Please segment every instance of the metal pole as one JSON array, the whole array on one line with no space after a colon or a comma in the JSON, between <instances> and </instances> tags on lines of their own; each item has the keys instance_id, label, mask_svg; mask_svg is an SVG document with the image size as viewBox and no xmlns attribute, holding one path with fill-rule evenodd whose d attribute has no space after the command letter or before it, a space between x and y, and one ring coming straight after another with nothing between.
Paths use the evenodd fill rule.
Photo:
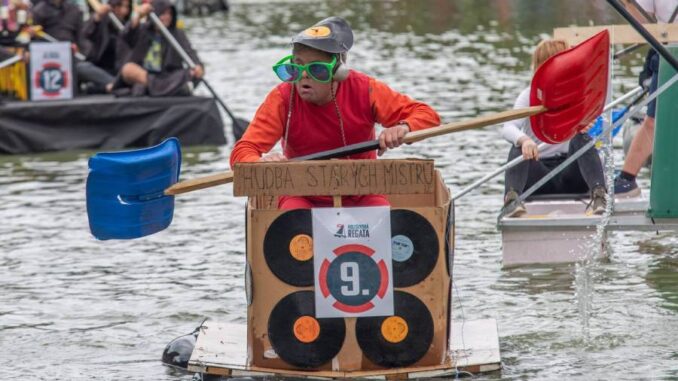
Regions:
<instances>
[{"instance_id":1,"label":"metal pole","mask_svg":"<svg viewBox=\"0 0 678 381\"><path fill-rule=\"evenodd\" d=\"M113 13L109 12L108 15L108 16L110 20L118 30L118 31L122 31L124 29L124 25L122 23Z\"/></svg>"},{"instance_id":2,"label":"metal pole","mask_svg":"<svg viewBox=\"0 0 678 381\"><path fill-rule=\"evenodd\" d=\"M9 66L21 60L22 58L21 56L17 55L16 55L1 62L0 63L0 68L5 68L3 67Z\"/></svg>"},{"instance_id":3,"label":"metal pole","mask_svg":"<svg viewBox=\"0 0 678 381\"><path fill-rule=\"evenodd\" d=\"M618 59L622 57L627 54L632 52L643 46L643 44L637 43L636 43L615 53L613 57L614 59Z\"/></svg>"},{"instance_id":4,"label":"metal pole","mask_svg":"<svg viewBox=\"0 0 678 381\"><path fill-rule=\"evenodd\" d=\"M158 16L154 12L150 12L149 15L150 19L176 51L178 53L191 69L195 69L196 65L189 55L183 49L178 42L162 23Z\"/></svg>"},{"instance_id":5,"label":"metal pole","mask_svg":"<svg viewBox=\"0 0 678 381\"><path fill-rule=\"evenodd\" d=\"M52 36L43 31L38 31L38 35L43 38L49 42L60 42L62 41L58 40ZM76 59L80 60L81 61L86 61L86 57L81 53L77 51L74 55Z\"/></svg>"}]
</instances>

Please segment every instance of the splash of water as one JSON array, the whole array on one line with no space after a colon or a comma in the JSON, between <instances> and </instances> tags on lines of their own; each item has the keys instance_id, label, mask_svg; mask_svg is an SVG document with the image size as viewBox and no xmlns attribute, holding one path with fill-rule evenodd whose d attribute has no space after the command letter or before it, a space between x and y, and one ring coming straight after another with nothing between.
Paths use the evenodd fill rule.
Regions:
<instances>
[{"instance_id":1,"label":"splash of water","mask_svg":"<svg viewBox=\"0 0 678 381\"><path fill-rule=\"evenodd\" d=\"M581 249L582 256L575 265L575 296L582 328L582 335L587 345L590 344L590 323L593 312L593 306L594 286L599 274L599 258L604 257L608 248L606 228L609 222L614 206L614 159L612 141L611 137L606 137L603 141L604 170L606 185L608 192L606 196L606 209L599 222L596 226L596 230L592 237ZM610 123L607 113L604 117L604 123Z\"/></svg>"}]
</instances>

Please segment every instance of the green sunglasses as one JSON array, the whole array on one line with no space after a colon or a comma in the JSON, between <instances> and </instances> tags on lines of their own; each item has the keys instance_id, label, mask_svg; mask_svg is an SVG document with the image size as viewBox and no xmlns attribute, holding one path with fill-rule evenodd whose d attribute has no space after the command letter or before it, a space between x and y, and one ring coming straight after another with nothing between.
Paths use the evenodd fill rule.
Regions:
<instances>
[{"instance_id":1,"label":"green sunglasses","mask_svg":"<svg viewBox=\"0 0 678 381\"><path fill-rule=\"evenodd\" d=\"M333 57L332 62L311 62L305 65L299 65L291 62L294 55L290 55L280 60L276 65L273 66L273 70L281 81L286 82L295 83L301 80L304 70L308 73L310 77L316 81L323 83L327 83L331 81L333 77L334 69L337 63L336 55Z\"/></svg>"}]
</instances>

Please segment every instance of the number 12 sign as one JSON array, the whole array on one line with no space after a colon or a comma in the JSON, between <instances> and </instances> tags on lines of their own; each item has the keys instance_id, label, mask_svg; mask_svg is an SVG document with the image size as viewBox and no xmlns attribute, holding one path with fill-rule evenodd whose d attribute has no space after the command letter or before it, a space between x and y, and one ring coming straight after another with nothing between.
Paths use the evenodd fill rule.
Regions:
<instances>
[{"instance_id":1,"label":"number 12 sign","mask_svg":"<svg viewBox=\"0 0 678 381\"><path fill-rule=\"evenodd\" d=\"M31 100L40 100L73 99L73 94L72 66L71 53L71 44L67 42L43 43L30 43L30 76Z\"/></svg>"},{"instance_id":2,"label":"number 12 sign","mask_svg":"<svg viewBox=\"0 0 678 381\"><path fill-rule=\"evenodd\" d=\"M393 284L392 277L390 211L390 207L362 207L358 208L318 208L312 210L316 318L380 316L390 316L394 314L393 301Z\"/></svg>"}]
</instances>

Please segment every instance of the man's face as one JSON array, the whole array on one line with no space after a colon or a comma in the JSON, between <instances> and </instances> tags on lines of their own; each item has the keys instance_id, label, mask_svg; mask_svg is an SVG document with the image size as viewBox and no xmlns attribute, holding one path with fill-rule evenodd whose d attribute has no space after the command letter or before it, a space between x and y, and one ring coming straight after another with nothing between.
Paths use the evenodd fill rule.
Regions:
<instances>
[{"instance_id":1,"label":"man's face","mask_svg":"<svg viewBox=\"0 0 678 381\"><path fill-rule=\"evenodd\" d=\"M310 77L305 70L302 74L302 79L295 83L296 90L301 98L305 101L321 105L331 101L331 83L322 83L317 81ZM305 65L311 62L331 62L332 58L329 54L311 49L304 49L294 53L292 62L301 65Z\"/></svg>"},{"instance_id":2,"label":"man's face","mask_svg":"<svg viewBox=\"0 0 678 381\"><path fill-rule=\"evenodd\" d=\"M123 20L127 19L130 13L130 8L129 1L127 0L123 0L120 4L113 7L112 10L114 14L118 19Z\"/></svg>"},{"instance_id":3,"label":"man's face","mask_svg":"<svg viewBox=\"0 0 678 381\"><path fill-rule=\"evenodd\" d=\"M172 20L172 13L171 8L167 8L163 13L159 15L159 18L162 22L165 27L170 27Z\"/></svg>"}]
</instances>

